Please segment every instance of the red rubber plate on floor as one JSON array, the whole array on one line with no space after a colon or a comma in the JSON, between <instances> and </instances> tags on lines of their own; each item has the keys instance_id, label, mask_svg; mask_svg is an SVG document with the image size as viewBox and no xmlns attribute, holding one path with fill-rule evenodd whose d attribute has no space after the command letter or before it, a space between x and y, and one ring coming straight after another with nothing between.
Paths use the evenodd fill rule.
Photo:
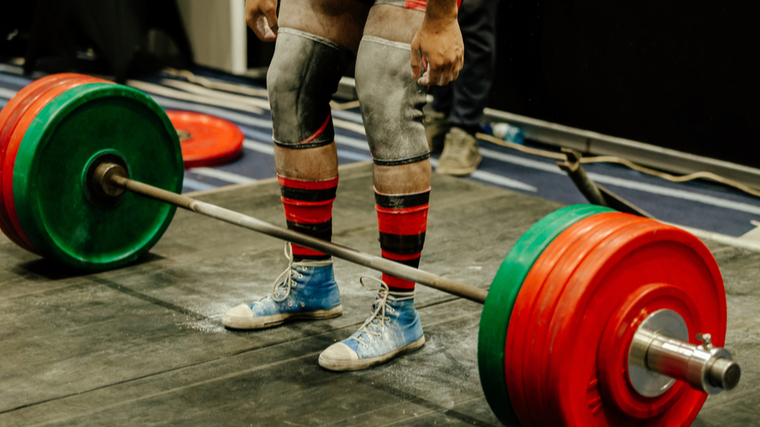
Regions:
<instances>
[{"instance_id":1,"label":"red rubber plate on floor","mask_svg":"<svg viewBox=\"0 0 760 427\"><path fill-rule=\"evenodd\" d=\"M0 112L0 228L7 237L18 245L36 253L33 247L29 247L21 238L11 223L2 195L2 171L9 141L12 134L22 116L33 103L48 90L58 84L82 77L80 74L65 73L47 76L32 82L20 90L6 105Z\"/></svg>"},{"instance_id":2,"label":"red rubber plate on floor","mask_svg":"<svg viewBox=\"0 0 760 427\"><path fill-rule=\"evenodd\" d=\"M542 415L529 410L531 406L529 402L540 398L537 380L542 375L543 367L539 365L540 358L533 354L534 348L541 347L545 332L541 330L547 327L555 306L551 304L543 304L541 299L547 291L553 292L560 291L563 283L547 282L547 278L552 272L556 274L562 271L572 271L576 266L558 262L569 252L576 253L578 243L590 238L596 231L600 224L619 221L614 213L601 213L578 222L584 226L571 226L556 238L564 237L564 241L574 243L560 245L550 244L540 256L525 279L510 320L510 327L508 335L505 356L505 371L508 375L507 380L510 397L520 401L514 403L517 415L523 425L535 425Z\"/></svg>"},{"instance_id":3,"label":"red rubber plate on floor","mask_svg":"<svg viewBox=\"0 0 760 427\"><path fill-rule=\"evenodd\" d=\"M200 113L181 111L167 111L168 116L178 133L180 138L182 154L186 168L217 166L231 162L242 156L244 135L238 127L231 122L212 116Z\"/></svg>"},{"instance_id":4,"label":"red rubber plate on floor","mask_svg":"<svg viewBox=\"0 0 760 427\"><path fill-rule=\"evenodd\" d=\"M556 309L546 330L545 353L546 360L542 383L543 402L533 401L533 411L552 408L542 412L542 418L550 425L575 426L637 426L643 423L649 426L687 426L694 420L706 399L706 394L686 387L673 391L672 401L661 407L653 407L652 416L633 416L614 403L620 396L602 396L613 387L600 386L608 374L622 366L616 358L620 351L609 353L608 341L620 338L607 336L609 323L618 323L632 313L636 319L656 309L667 308L679 312L687 324L692 342L696 332L710 332L715 338L715 345L723 346L726 329L726 303L724 286L716 263L709 251L698 239L682 230L647 219L623 214L614 214L626 219L627 224L613 223L597 226L578 256L582 260L567 278L563 292L546 296L555 302ZM569 229L554 241L552 245L572 245L575 240L563 239L563 235L571 236ZM564 264L572 261L570 251L557 262ZM626 335L635 324L612 333ZM583 227L583 220L574 226ZM663 287L671 291L656 291ZM658 405L663 402L655 398Z\"/></svg>"},{"instance_id":5,"label":"red rubber plate on floor","mask_svg":"<svg viewBox=\"0 0 760 427\"><path fill-rule=\"evenodd\" d=\"M567 235L565 242L570 245L550 269L546 269L547 274L543 278L543 283L538 296L538 310L534 309L533 315L535 320L529 333L538 334L535 344L528 349L527 361L532 359L533 363L525 365L528 377L538 378L534 381L525 381L523 391L530 397L529 406L533 408L531 413L544 423L557 422L549 417L553 411L546 400L551 388L547 374L551 349L548 344L551 323L554 315L564 307L558 307L559 297L567 288L569 279L575 274L582 274L578 267L588 256L593 255L595 247L615 232L629 229L630 216L617 213L610 213L594 221L590 221L584 224L591 231L574 236Z\"/></svg>"},{"instance_id":6,"label":"red rubber plate on floor","mask_svg":"<svg viewBox=\"0 0 760 427\"><path fill-rule=\"evenodd\" d=\"M57 80L53 83L28 106L23 114L18 120L16 126L6 144L6 150L1 171L2 175L0 189L0 196L4 203L6 212L15 231L23 243L23 247L33 252L38 252L20 225L15 207L15 202L13 194L13 170L19 145L22 141L27 128L41 110L53 99L70 88L89 83L100 82L106 82L103 80L83 75L74 75L74 77Z\"/></svg>"}]
</instances>

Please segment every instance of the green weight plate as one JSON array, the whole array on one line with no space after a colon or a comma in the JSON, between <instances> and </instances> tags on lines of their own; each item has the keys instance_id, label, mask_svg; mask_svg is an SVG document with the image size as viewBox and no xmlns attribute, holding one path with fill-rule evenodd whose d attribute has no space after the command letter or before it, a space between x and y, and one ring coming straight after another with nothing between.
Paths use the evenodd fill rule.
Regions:
<instances>
[{"instance_id":1,"label":"green weight plate","mask_svg":"<svg viewBox=\"0 0 760 427\"><path fill-rule=\"evenodd\" d=\"M613 211L610 209L592 205L572 205L551 213L540 220L521 236L507 255L493 280L482 311L478 342L478 361L481 383L488 403L501 422L508 426L520 426L511 405L505 381L505 369L504 360L506 337L512 310L523 282L534 263L549 244L569 226L582 219L599 213Z\"/></svg>"},{"instance_id":2,"label":"green weight plate","mask_svg":"<svg viewBox=\"0 0 760 427\"><path fill-rule=\"evenodd\" d=\"M70 89L52 100L38 115L25 134L19 148L13 173L13 196L20 222L34 245L48 257L82 269L91 270L105 270L128 264L150 249L164 233L177 209L173 206L126 192L113 204L100 203L90 195L85 184L87 170L93 159L105 154L121 157L126 165L131 178L177 193L181 192L184 168L178 136L162 108L146 95L129 87L99 83L93 83Z\"/></svg>"}]
</instances>

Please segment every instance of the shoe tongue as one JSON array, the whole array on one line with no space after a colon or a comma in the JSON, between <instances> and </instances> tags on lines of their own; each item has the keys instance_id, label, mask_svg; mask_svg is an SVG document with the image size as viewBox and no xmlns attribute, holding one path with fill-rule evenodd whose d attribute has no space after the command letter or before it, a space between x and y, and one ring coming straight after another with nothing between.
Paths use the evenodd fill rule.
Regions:
<instances>
[{"instance_id":1,"label":"shoe tongue","mask_svg":"<svg viewBox=\"0 0 760 427\"><path fill-rule=\"evenodd\" d=\"M299 261L293 262L293 268L298 267L302 269L315 268L331 266L333 263L332 258L325 260L303 259Z\"/></svg>"},{"instance_id":2,"label":"shoe tongue","mask_svg":"<svg viewBox=\"0 0 760 427\"><path fill-rule=\"evenodd\" d=\"M378 296L375 301L374 301L372 306L372 310L375 310L379 304L393 303L392 302L391 300L386 300L387 297L383 297L379 295Z\"/></svg>"},{"instance_id":3,"label":"shoe tongue","mask_svg":"<svg viewBox=\"0 0 760 427\"><path fill-rule=\"evenodd\" d=\"M467 132L461 129L457 128L454 128L450 131L453 139L459 141L464 141L466 138L468 134Z\"/></svg>"}]
</instances>

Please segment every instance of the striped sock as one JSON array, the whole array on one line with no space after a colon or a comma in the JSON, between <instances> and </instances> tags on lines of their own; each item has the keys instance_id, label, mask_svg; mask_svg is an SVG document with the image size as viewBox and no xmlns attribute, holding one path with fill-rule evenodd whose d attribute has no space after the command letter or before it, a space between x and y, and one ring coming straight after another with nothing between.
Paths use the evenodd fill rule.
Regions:
<instances>
[{"instance_id":1,"label":"striped sock","mask_svg":"<svg viewBox=\"0 0 760 427\"><path fill-rule=\"evenodd\" d=\"M332 232L332 206L336 196L338 177L322 180L310 181L283 177L278 174L278 176L288 229L300 232L323 240L330 241ZM294 244L292 246L294 261L300 261L304 259L330 259L329 255Z\"/></svg>"},{"instance_id":2,"label":"striped sock","mask_svg":"<svg viewBox=\"0 0 760 427\"><path fill-rule=\"evenodd\" d=\"M420 256L424 243L426 228L430 189L421 193L397 195L388 195L379 193L375 190L376 209L378 218L382 256L415 268L419 266ZM382 279L389 287L391 291L409 292L414 290L415 282L391 276L383 272Z\"/></svg>"}]
</instances>

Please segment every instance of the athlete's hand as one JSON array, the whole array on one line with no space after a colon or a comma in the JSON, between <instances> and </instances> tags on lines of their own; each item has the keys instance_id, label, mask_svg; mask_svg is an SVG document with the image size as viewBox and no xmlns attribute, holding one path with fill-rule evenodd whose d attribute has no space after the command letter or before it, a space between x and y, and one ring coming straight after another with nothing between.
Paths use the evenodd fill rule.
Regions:
<instances>
[{"instance_id":1,"label":"athlete's hand","mask_svg":"<svg viewBox=\"0 0 760 427\"><path fill-rule=\"evenodd\" d=\"M412 77L418 79L418 84L427 86L432 85L444 86L457 78L464 62L464 47L462 38L455 12L453 16L432 16L428 12L411 44L412 53L411 57ZM421 71L425 72L420 78Z\"/></svg>"},{"instance_id":2,"label":"athlete's hand","mask_svg":"<svg viewBox=\"0 0 760 427\"><path fill-rule=\"evenodd\" d=\"M272 41L276 40L278 31L277 8L277 0L246 0L245 9L246 23L254 32L259 39L263 41Z\"/></svg>"}]
</instances>

